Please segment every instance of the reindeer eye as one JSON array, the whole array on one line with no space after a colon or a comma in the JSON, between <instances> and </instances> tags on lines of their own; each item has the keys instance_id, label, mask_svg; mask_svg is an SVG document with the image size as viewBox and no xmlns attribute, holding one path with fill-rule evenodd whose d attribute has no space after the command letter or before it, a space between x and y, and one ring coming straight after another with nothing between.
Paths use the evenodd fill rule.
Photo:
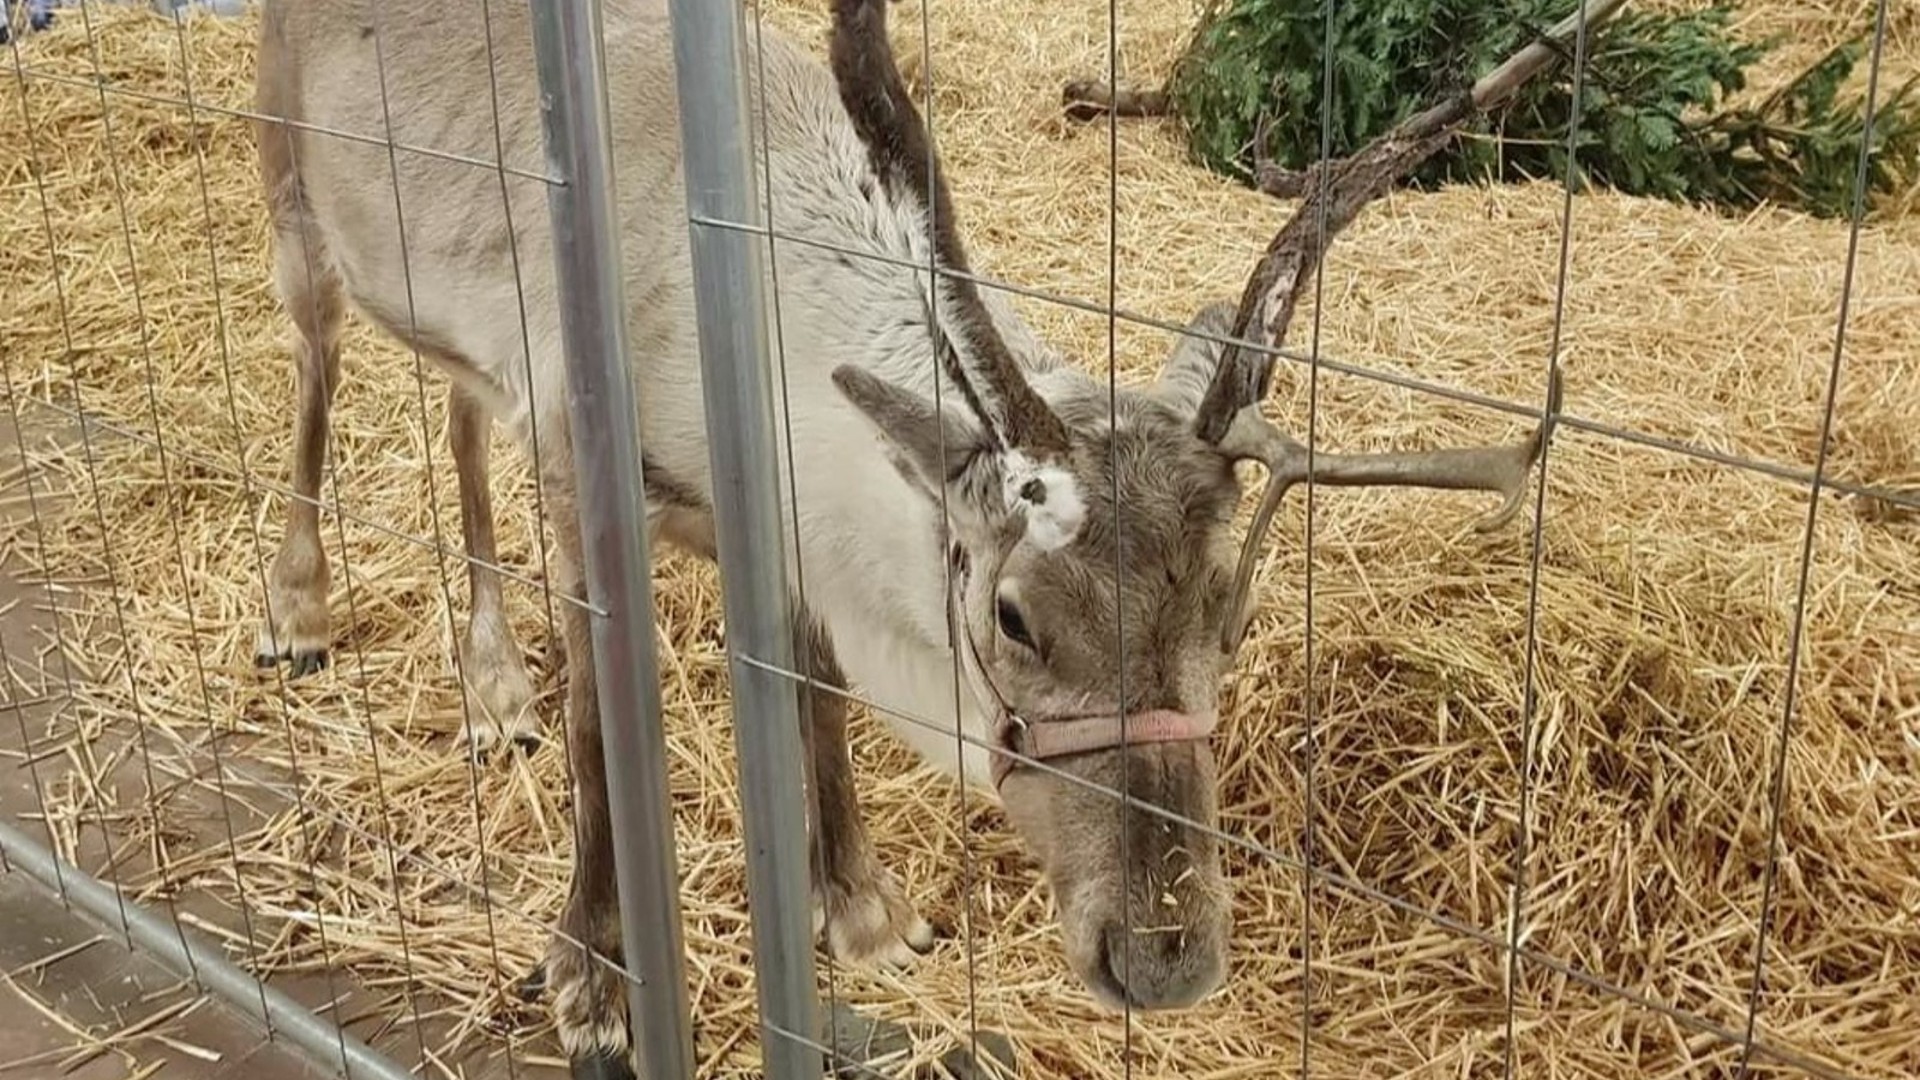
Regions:
<instances>
[{"instance_id":1,"label":"reindeer eye","mask_svg":"<svg viewBox=\"0 0 1920 1080\"><path fill-rule=\"evenodd\" d=\"M1002 597L997 599L996 610L999 629L1007 638L1029 649L1037 648L1017 607L1007 599Z\"/></svg>"}]
</instances>

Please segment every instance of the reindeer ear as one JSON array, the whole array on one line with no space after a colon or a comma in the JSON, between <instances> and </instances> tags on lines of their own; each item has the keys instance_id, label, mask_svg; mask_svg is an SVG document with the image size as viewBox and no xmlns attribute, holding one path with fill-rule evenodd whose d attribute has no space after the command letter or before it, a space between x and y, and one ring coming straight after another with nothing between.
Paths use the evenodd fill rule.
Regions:
<instances>
[{"instance_id":1,"label":"reindeer ear","mask_svg":"<svg viewBox=\"0 0 1920 1080\"><path fill-rule=\"evenodd\" d=\"M1190 321L1168 356L1150 392L1185 416L1195 415L1225 351L1225 344L1195 334L1206 334L1221 338L1231 337L1237 308L1229 302L1216 302L1201 309Z\"/></svg>"},{"instance_id":2,"label":"reindeer ear","mask_svg":"<svg viewBox=\"0 0 1920 1080\"><path fill-rule=\"evenodd\" d=\"M833 383L874 425L889 444L895 464L909 481L924 490L930 497L938 499L942 488L959 480L969 465L988 446L983 428L964 412L949 406L937 410L932 400L894 385L855 365L841 365L832 372Z\"/></svg>"}]
</instances>

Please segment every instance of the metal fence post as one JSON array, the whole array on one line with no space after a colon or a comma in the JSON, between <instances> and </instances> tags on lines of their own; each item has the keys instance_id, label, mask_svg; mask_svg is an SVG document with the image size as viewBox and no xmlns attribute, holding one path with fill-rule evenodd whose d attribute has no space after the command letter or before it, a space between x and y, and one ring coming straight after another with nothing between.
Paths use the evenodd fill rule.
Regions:
<instances>
[{"instance_id":1,"label":"metal fence post","mask_svg":"<svg viewBox=\"0 0 1920 1080\"><path fill-rule=\"evenodd\" d=\"M585 579L592 607L592 649L597 679L625 963L638 982L629 984L630 1017L642 1076L650 1080L691 1080L694 1064L656 648L636 402L630 370L599 0L549 0L534 5L534 29L549 166L567 181L549 189L570 396L569 405Z\"/></svg>"},{"instance_id":2,"label":"metal fence post","mask_svg":"<svg viewBox=\"0 0 1920 1080\"><path fill-rule=\"evenodd\" d=\"M818 1033L810 910L809 849L805 820L799 687L786 673L795 670L794 618L789 588L765 295L766 249L755 167L749 113L743 6L733 0L671 0L671 11L699 336L735 718L764 1060L769 1080L817 1079L823 1066L819 1051L781 1032L812 1040Z\"/></svg>"}]
</instances>

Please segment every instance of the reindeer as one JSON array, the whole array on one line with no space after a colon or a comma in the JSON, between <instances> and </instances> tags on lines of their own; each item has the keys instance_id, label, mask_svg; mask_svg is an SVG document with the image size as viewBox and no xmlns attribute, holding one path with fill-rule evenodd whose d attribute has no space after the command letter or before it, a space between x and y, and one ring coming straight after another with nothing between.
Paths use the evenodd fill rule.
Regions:
<instances>
[{"instance_id":1,"label":"reindeer","mask_svg":"<svg viewBox=\"0 0 1920 1080\"><path fill-rule=\"evenodd\" d=\"M1249 619L1252 567L1274 505L1308 471L1306 450L1259 416L1272 355L1241 348L1266 285L1198 312L1153 382L1117 392L1040 341L998 292L840 253L849 248L963 273L970 268L943 174L889 48L885 0L836 0L828 64L769 26L749 60L751 104L771 181L770 220L797 239L776 246L785 381L777 407L793 432L790 546L805 566L803 629L816 678L876 702L894 733L924 757L995 795L1053 890L1067 964L1099 1003L1146 1010L1188 1007L1221 986L1227 967L1229 899L1217 844L1213 733L1221 684ZM540 180L544 159L532 41L523 6L486 16L474 0L265 0L257 106L258 134L279 298L296 329L293 488L315 500L347 305L445 371L466 546L474 560L494 559L486 438L494 420L539 454L542 487L558 541L558 588L583 595L552 244ZM715 539L667 0L603 0L620 215L650 535L711 559ZM542 971L561 1042L574 1057L620 1056L630 1043L620 980L569 941L617 958L620 947L594 671L585 613L564 606L565 724L575 808L573 881ZM843 961L904 968L936 943L896 877L875 858L848 758L844 696L814 689L806 720L815 930ZM304 674L327 663L327 569L313 502L295 501L272 569L259 660ZM476 748L538 736L526 663L505 622L497 576L471 561L472 615L457 656L479 706L470 737ZM1512 447L1315 458L1312 477L1321 484L1395 484L1501 492L1496 525L1520 503L1540 434ZM1269 470L1267 498L1243 543L1230 532L1242 490L1235 465L1252 459ZM443 152L389 154L381 138Z\"/></svg>"}]
</instances>

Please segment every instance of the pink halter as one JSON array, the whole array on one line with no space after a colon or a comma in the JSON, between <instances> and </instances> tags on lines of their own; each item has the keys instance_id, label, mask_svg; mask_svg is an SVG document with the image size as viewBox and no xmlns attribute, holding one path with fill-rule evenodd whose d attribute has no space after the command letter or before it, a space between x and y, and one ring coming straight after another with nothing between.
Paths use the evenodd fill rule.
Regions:
<instances>
[{"instance_id":1,"label":"pink halter","mask_svg":"<svg viewBox=\"0 0 1920 1080\"><path fill-rule=\"evenodd\" d=\"M1215 729L1218 714L1210 713L1198 716L1172 710L1154 710L1125 716L1110 714L1054 718L1032 722L1026 721L1002 706L996 719L995 740L998 749L1041 761L1077 754L1145 744L1200 740L1208 738ZM991 776L996 790L1021 761L1004 753L993 753L991 760Z\"/></svg>"}]
</instances>

